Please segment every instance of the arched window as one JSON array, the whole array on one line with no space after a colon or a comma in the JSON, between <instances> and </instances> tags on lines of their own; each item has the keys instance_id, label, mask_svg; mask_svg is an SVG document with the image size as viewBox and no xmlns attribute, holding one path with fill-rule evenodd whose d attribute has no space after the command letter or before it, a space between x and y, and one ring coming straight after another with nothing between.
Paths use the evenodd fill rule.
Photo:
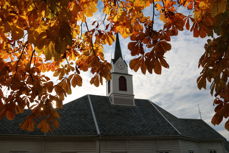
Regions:
<instances>
[{"instance_id":1,"label":"arched window","mask_svg":"<svg viewBox=\"0 0 229 153\"><path fill-rule=\"evenodd\" d=\"M108 93L110 93L110 79L108 82Z\"/></svg>"},{"instance_id":2,"label":"arched window","mask_svg":"<svg viewBox=\"0 0 229 153\"><path fill-rule=\"evenodd\" d=\"M120 76L119 79L119 90L122 91L127 91L127 87L126 78L124 76Z\"/></svg>"}]
</instances>

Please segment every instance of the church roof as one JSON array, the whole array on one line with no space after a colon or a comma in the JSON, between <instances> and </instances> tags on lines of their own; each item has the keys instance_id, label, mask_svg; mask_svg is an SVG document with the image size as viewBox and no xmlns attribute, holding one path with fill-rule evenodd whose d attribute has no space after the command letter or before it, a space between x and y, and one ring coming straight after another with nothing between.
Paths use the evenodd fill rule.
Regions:
<instances>
[{"instance_id":1,"label":"church roof","mask_svg":"<svg viewBox=\"0 0 229 153\"><path fill-rule=\"evenodd\" d=\"M116 34L116 38L115 49L113 62L115 63L121 56L122 59L122 53L120 43L119 36L117 32Z\"/></svg>"},{"instance_id":2,"label":"church roof","mask_svg":"<svg viewBox=\"0 0 229 153\"><path fill-rule=\"evenodd\" d=\"M147 100L141 99L135 99L136 106L130 106L112 105L107 96L86 95L82 97L64 105L60 112L61 117L60 120L60 127L46 134L46 136L88 136L115 137L119 136L124 137L147 137L151 138L160 137L180 137L203 141L214 140L218 141L219 140L225 141L225 139L202 120L196 119L179 119L155 104ZM9 135L37 135L44 136L44 134L38 131L30 132L24 131L19 128L19 124L28 112L17 116L15 120L11 121L4 119L0 120L0 136Z\"/></svg>"}]
</instances>

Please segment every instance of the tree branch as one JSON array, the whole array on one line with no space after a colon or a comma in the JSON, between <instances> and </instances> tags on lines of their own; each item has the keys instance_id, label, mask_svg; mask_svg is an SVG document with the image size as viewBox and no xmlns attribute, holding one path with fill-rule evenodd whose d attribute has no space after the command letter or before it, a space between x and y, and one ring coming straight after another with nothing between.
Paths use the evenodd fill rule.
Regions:
<instances>
[{"instance_id":1,"label":"tree branch","mask_svg":"<svg viewBox=\"0 0 229 153\"><path fill-rule=\"evenodd\" d=\"M93 42L91 37L91 41L92 51L95 56L96 54L94 50L94 47ZM88 25L86 21L85 20L85 24L88 32L90 31Z\"/></svg>"},{"instance_id":2,"label":"tree branch","mask_svg":"<svg viewBox=\"0 0 229 153\"><path fill-rule=\"evenodd\" d=\"M31 73L30 74L32 60L33 58L33 56L35 52L35 50L33 50L30 60L29 65L29 71L28 71L30 76L33 82L33 77Z\"/></svg>"},{"instance_id":3,"label":"tree branch","mask_svg":"<svg viewBox=\"0 0 229 153\"><path fill-rule=\"evenodd\" d=\"M155 15L155 1L153 0L153 10L152 23L152 31L153 29L154 21L155 17L154 19Z\"/></svg>"}]
</instances>

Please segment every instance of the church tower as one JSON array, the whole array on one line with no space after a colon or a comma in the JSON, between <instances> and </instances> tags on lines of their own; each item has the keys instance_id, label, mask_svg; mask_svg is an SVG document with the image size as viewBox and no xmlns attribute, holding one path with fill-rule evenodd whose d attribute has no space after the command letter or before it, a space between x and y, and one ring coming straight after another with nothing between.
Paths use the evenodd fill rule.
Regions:
<instances>
[{"instance_id":1,"label":"church tower","mask_svg":"<svg viewBox=\"0 0 229 153\"><path fill-rule=\"evenodd\" d=\"M111 79L110 81L107 81L107 87L106 85L107 91L107 96L109 96L111 103L115 105L124 105L133 106L135 105L134 101L133 86L132 75L128 74L128 66L124 59L123 59L120 45L119 38L118 34L116 34L116 42L115 46L114 59L112 59L111 64L112 64Z\"/></svg>"}]
</instances>

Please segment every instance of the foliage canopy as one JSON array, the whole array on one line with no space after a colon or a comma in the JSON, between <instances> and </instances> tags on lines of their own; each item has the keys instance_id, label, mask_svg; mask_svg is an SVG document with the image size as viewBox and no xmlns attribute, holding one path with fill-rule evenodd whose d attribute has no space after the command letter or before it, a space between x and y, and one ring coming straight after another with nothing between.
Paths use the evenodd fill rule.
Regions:
<instances>
[{"instance_id":1,"label":"foliage canopy","mask_svg":"<svg viewBox=\"0 0 229 153\"><path fill-rule=\"evenodd\" d=\"M211 94L215 96L215 114L212 119L212 124L219 124L224 118L228 119L229 113L229 85L228 81L229 71L229 2L226 0L100 0L0 0L0 118L5 117L10 120L14 119L16 114L23 113L26 108L31 111L21 124L21 128L26 130L33 131L36 127L46 132L59 126L58 121L59 116L57 109L62 108L62 102L67 94L71 94L72 87L78 86L82 85L81 71L90 71L93 75L90 82L96 86L98 86L103 83L103 79L109 80L111 78L110 74L111 64L104 59L103 44L112 45L115 33L119 33L125 38L130 37L131 41L128 45L131 55L134 56L130 63L130 68L136 71L141 70L144 75L147 72L152 73L161 74L162 68L170 68L163 55L171 49L170 40L172 36L177 36L179 32L185 29L191 31L194 37L209 37L205 45L205 51L199 61L199 67L203 68L197 80L197 85L199 89L206 88L207 82L211 83L210 88ZM98 11L98 3L104 4L101 7L105 18L101 21L95 19L93 23L88 23L86 20ZM151 17L144 15L143 10L149 6L153 12ZM50 79L45 72L53 72L53 76L57 78L57 80ZM163 21L159 28L155 28L155 23ZM229 130L229 119L225 124L225 128Z\"/></svg>"}]
</instances>

